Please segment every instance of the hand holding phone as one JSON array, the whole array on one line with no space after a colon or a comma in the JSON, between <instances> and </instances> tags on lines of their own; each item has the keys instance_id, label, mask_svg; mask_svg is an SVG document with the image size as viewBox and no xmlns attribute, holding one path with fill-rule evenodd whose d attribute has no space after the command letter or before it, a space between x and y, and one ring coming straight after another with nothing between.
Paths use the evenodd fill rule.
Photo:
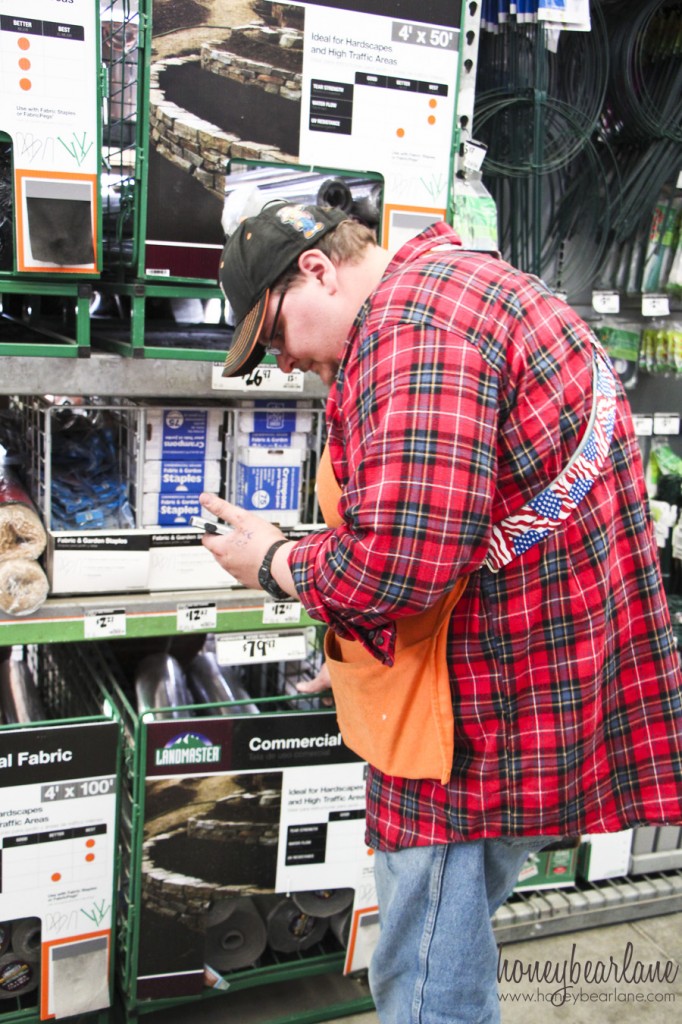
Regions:
<instances>
[{"instance_id":1,"label":"hand holding phone","mask_svg":"<svg viewBox=\"0 0 682 1024\"><path fill-rule=\"evenodd\" d=\"M200 530L205 533L214 534L228 534L233 532L233 528L225 524L214 522L198 516L190 516L190 523L191 526Z\"/></svg>"}]
</instances>

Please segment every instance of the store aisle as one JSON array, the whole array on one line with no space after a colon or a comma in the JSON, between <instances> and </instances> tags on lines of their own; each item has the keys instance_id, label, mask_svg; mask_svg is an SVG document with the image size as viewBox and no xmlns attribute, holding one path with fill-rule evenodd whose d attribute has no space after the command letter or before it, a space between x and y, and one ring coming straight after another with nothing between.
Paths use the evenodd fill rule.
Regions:
<instances>
[{"instance_id":1,"label":"store aisle","mask_svg":"<svg viewBox=\"0 0 682 1024\"><path fill-rule=\"evenodd\" d=\"M500 953L502 1024L645 1024L676 1020L682 1016L682 912L622 924L561 934L502 946ZM364 983L325 974L282 985L265 986L199 1005L150 1015L149 1024L266 1024L272 1021L309 1024L314 1008L324 1005L331 1006L367 995ZM337 1024L379 1024L375 1012L363 1012L329 1019Z\"/></svg>"}]
</instances>

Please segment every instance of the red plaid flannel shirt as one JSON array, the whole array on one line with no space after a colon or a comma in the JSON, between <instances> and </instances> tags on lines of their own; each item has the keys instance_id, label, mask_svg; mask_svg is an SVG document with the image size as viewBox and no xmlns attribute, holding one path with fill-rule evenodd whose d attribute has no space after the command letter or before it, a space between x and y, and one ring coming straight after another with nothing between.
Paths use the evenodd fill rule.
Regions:
<instances>
[{"instance_id":1,"label":"red plaid flannel shirt","mask_svg":"<svg viewBox=\"0 0 682 1024\"><path fill-rule=\"evenodd\" d=\"M495 575L483 566L493 524L539 493L562 469L579 442L592 406L592 356L585 323L538 280L489 255L461 251L450 227L438 223L401 248L356 318L327 408L331 459L342 491L343 526L304 538L289 558L300 597L310 615L368 647L381 660L391 662L396 619L426 609L464 573L472 577L449 625L449 653L455 722L455 753L451 783L390 777L371 768L367 796L367 832L369 844L384 850L484 837L612 831L642 823L682 822L682 685L647 507L639 449L621 388L611 453L602 475L564 527Z\"/></svg>"}]
</instances>

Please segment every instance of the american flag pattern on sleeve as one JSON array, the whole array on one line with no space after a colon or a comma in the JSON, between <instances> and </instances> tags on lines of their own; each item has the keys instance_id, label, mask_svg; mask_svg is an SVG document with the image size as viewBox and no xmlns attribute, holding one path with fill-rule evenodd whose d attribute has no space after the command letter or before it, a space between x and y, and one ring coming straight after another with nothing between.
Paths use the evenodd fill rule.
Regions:
<instances>
[{"instance_id":1,"label":"american flag pattern on sleeve","mask_svg":"<svg viewBox=\"0 0 682 1024\"><path fill-rule=\"evenodd\" d=\"M455 750L451 782L394 778L370 768L367 795L367 839L372 846L386 850L484 837L614 831L640 823L682 823L682 684L647 506L640 455L624 391L616 382L614 419L595 429L612 432L608 455L591 477L588 466L573 464L566 484L587 490L563 523L495 572L486 563L496 526L535 500L534 516L560 513L549 487L569 465L585 434L593 404L593 337L578 316L535 279L486 254L462 252L450 227L438 223L401 248L356 319L327 408L331 460L342 491L339 507L342 525L298 541L289 560L302 603L313 617L365 645L381 662L392 663L396 619L421 612L465 573L471 580L449 623L448 649L455 723Z\"/></svg>"}]
</instances>

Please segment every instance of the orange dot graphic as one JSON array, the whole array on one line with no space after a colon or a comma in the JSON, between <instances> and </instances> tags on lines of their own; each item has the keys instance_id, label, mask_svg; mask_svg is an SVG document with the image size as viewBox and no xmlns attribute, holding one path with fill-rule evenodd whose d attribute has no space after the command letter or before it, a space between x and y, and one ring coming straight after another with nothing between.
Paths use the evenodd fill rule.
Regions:
<instances>
[{"instance_id":1,"label":"orange dot graphic","mask_svg":"<svg viewBox=\"0 0 682 1024\"><path fill-rule=\"evenodd\" d=\"M88 853L85 858L86 862L90 862L94 861L96 855L92 853Z\"/></svg>"},{"instance_id":2,"label":"orange dot graphic","mask_svg":"<svg viewBox=\"0 0 682 1024\"><path fill-rule=\"evenodd\" d=\"M86 842L86 847L91 848L95 846L95 840L93 839L88 839Z\"/></svg>"},{"instance_id":3,"label":"orange dot graphic","mask_svg":"<svg viewBox=\"0 0 682 1024\"><path fill-rule=\"evenodd\" d=\"M437 100L435 98L431 98L429 101L429 107L433 109L436 108L437 104Z\"/></svg>"},{"instance_id":4,"label":"orange dot graphic","mask_svg":"<svg viewBox=\"0 0 682 1024\"><path fill-rule=\"evenodd\" d=\"M20 68L25 71L29 70L31 66L31 62L27 57L23 57L19 59L18 64Z\"/></svg>"},{"instance_id":5,"label":"orange dot graphic","mask_svg":"<svg viewBox=\"0 0 682 1024\"><path fill-rule=\"evenodd\" d=\"M25 37L20 37L17 42L18 47L22 50L28 50L31 44L29 39Z\"/></svg>"},{"instance_id":6,"label":"orange dot graphic","mask_svg":"<svg viewBox=\"0 0 682 1024\"><path fill-rule=\"evenodd\" d=\"M26 78L22 78L19 82L20 88L25 91L29 91L31 89L32 85L31 81Z\"/></svg>"},{"instance_id":7,"label":"orange dot graphic","mask_svg":"<svg viewBox=\"0 0 682 1024\"><path fill-rule=\"evenodd\" d=\"M57 882L61 880L61 873L57 872L56 872L51 875L51 879L53 882Z\"/></svg>"},{"instance_id":8,"label":"orange dot graphic","mask_svg":"<svg viewBox=\"0 0 682 1024\"><path fill-rule=\"evenodd\" d=\"M402 138L405 136L405 130L402 128L397 128L396 133L397 137Z\"/></svg>"},{"instance_id":9,"label":"orange dot graphic","mask_svg":"<svg viewBox=\"0 0 682 1024\"><path fill-rule=\"evenodd\" d=\"M430 115L427 120L430 125L432 125L436 123L436 118L434 115Z\"/></svg>"}]
</instances>

